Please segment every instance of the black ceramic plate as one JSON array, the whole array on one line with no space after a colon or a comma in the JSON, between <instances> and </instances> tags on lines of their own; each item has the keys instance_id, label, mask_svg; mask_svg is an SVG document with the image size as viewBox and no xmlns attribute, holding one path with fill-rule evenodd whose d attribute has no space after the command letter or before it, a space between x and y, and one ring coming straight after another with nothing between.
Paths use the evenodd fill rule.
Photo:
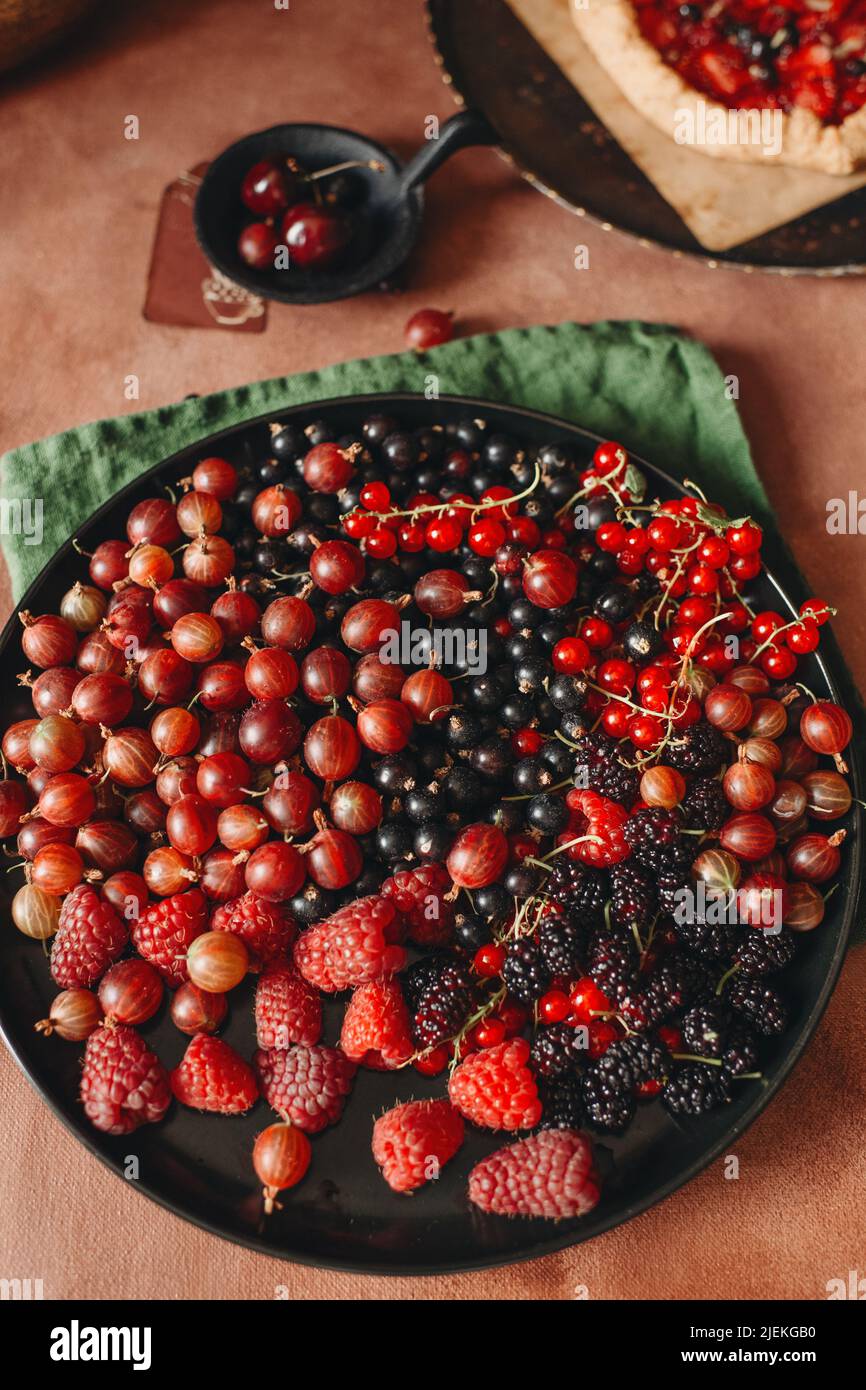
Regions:
<instances>
[{"instance_id":1,"label":"black ceramic plate","mask_svg":"<svg viewBox=\"0 0 866 1390\"><path fill-rule=\"evenodd\" d=\"M612 136L569 81L502 0L425 0L437 60L459 103L481 110L500 135L503 149L527 180L580 215L680 254L700 255L709 266L830 275L863 273L866 217L866 188L857 190L808 215L725 252L709 253Z\"/></svg>"},{"instance_id":2,"label":"black ceramic plate","mask_svg":"<svg viewBox=\"0 0 866 1390\"><path fill-rule=\"evenodd\" d=\"M472 1164L508 1139L472 1131L460 1155L444 1169L441 1179L409 1198L394 1195L381 1178L370 1153L372 1119L395 1101L442 1094L443 1080L425 1080L409 1069L390 1075L362 1071L341 1123L313 1139L314 1157L308 1177L286 1197L283 1210L264 1220L249 1157L255 1135L274 1118L262 1101L245 1117L206 1116L173 1104L166 1121L123 1138L103 1137L89 1126L76 1099L81 1048L33 1032L34 1021L46 1017L54 991L41 946L16 932L7 909L20 875L2 875L4 929L0 935L0 1021L7 1044L30 1079L68 1127L101 1159L120 1174L130 1154L140 1161L140 1190L182 1216L224 1237L270 1254L316 1265L386 1274L435 1274L533 1258L571 1245L620 1224L670 1194L724 1152L769 1102L807 1045L833 989L856 908L862 867L859 814L850 818L841 889L832 895L825 923L808 937L783 982L792 1017L786 1034L765 1046L763 1081L739 1083L732 1103L700 1120L675 1120L657 1102L644 1107L624 1138L598 1140L597 1151L604 1180L602 1202L587 1218L558 1224L482 1216L466 1199L466 1177ZM77 534L84 550L108 536L123 535L132 504L190 473L197 459L216 452L239 463L268 456L268 419L309 421L327 414L346 432L376 405L411 426L478 415L534 444L567 437L587 463L598 439L548 416L473 400L447 397L434 404L409 395L359 397L295 408L215 434L158 465L105 504ZM20 605L36 613L56 610L63 591L86 574L85 563L67 542L33 584ZM27 693L15 682L22 665L17 618L12 617L0 640L0 700L6 721L32 715ZM234 992L225 1038L248 1057L254 1048L251 983ZM169 1068L178 1063L186 1043L163 1011L141 1030ZM803 667L803 678L814 692L834 694L836 688L824 661L814 656ZM791 611L777 582L766 576L756 588L759 606ZM680 494L678 484L651 466L642 464L659 496ZM326 1041L336 1041L342 1004L328 1005ZM855 767L855 795L862 795Z\"/></svg>"}]
</instances>

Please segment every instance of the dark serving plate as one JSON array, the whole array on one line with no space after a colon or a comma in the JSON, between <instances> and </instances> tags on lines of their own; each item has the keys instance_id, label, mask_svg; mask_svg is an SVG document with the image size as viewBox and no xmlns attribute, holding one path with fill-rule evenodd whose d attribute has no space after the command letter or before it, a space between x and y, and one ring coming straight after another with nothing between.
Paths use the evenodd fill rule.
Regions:
<instances>
[{"instance_id":1,"label":"dark serving plate","mask_svg":"<svg viewBox=\"0 0 866 1390\"><path fill-rule=\"evenodd\" d=\"M725 252L709 253L607 129L553 61L503 0L425 0L430 32L439 65L458 102L483 113L499 134L503 150L530 183L579 214L675 253L700 256L708 266L818 275L862 274L866 265L866 186L808 214Z\"/></svg>"},{"instance_id":2,"label":"dark serving plate","mask_svg":"<svg viewBox=\"0 0 866 1390\"><path fill-rule=\"evenodd\" d=\"M410 1069L386 1075L362 1071L341 1123L313 1139L314 1161L304 1182L285 1196L283 1209L265 1220L250 1158L254 1136L274 1117L262 1101L245 1117L208 1117L174 1104L165 1122L119 1139L101 1135L88 1125L76 1097L82 1048L34 1033L33 1023L46 1016L55 991L40 944L23 937L9 921L8 902L20 883L20 875L3 875L2 906L6 920L0 939L0 1023L7 1044L25 1073L66 1125L119 1176L133 1154L139 1161L138 1188L176 1213L223 1237L272 1255L315 1265L385 1274L430 1274L483 1267L540 1256L601 1234L671 1194L724 1152L765 1107L791 1071L818 1024L840 970L860 888L862 850L859 807L854 806L844 858L841 890L831 896L824 925L808 936L783 982L792 1020L783 1038L766 1040L762 1081L739 1082L733 1102L699 1120L674 1119L657 1102L643 1107L625 1137L597 1139L598 1162L604 1178L602 1201L587 1218L555 1224L482 1215L465 1198L468 1169L509 1137L471 1132L463 1149L438 1180L410 1198L391 1194L372 1160L370 1139L372 1119L395 1101L442 1094L443 1079L426 1080ZM479 415L535 444L567 437L587 464L598 438L548 415L447 396L435 404L413 395L356 397L286 409L213 434L145 473L106 503L77 534L85 550L104 537L122 534L133 503L189 473L197 458L218 452L239 463L267 455L269 420L299 418L303 424L326 413L345 431L373 406L383 407L410 426ZM31 587L20 604L36 613L56 610L60 597L74 579L86 577L85 563L67 541ZM27 694L15 681L21 662L18 619L12 616L0 640L0 699L7 721L32 714ZM254 1049L251 983L234 991L225 1038L248 1057ZM176 1066L187 1043L163 1010L141 1030L167 1066ZM836 686L824 659L814 655L803 668L803 678L815 693L835 695ZM793 612L789 598L771 575L755 586L759 605ZM682 494L679 484L653 466L639 461L659 496ZM326 1006L326 1042L337 1040L341 1004ZM856 796L862 796L860 772L852 768Z\"/></svg>"}]
</instances>

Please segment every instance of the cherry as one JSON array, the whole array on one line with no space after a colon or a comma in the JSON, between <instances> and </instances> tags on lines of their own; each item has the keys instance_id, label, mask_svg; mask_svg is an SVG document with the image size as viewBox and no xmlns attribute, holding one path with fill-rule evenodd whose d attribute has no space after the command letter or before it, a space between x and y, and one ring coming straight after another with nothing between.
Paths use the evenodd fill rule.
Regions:
<instances>
[{"instance_id":1,"label":"cherry","mask_svg":"<svg viewBox=\"0 0 866 1390\"><path fill-rule=\"evenodd\" d=\"M241 183L241 198L248 209L259 216L268 217L284 211L288 206L291 198L297 195L298 181L287 174L286 169L273 160L261 160L248 170Z\"/></svg>"},{"instance_id":2,"label":"cherry","mask_svg":"<svg viewBox=\"0 0 866 1390\"><path fill-rule=\"evenodd\" d=\"M244 228L240 234L237 245L238 253L242 261L252 268L259 270L273 269L275 264L275 254L280 243L272 225L267 222L253 222Z\"/></svg>"},{"instance_id":3,"label":"cherry","mask_svg":"<svg viewBox=\"0 0 866 1390\"><path fill-rule=\"evenodd\" d=\"M321 270L333 265L346 250L352 239L352 226L339 210L311 203L297 203L286 211L282 220L282 236L289 249L290 264L309 270Z\"/></svg>"},{"instance_id":4,"label":"cherry","mask_svg":"<svg viewBox=\"0 0 866 1390\"><path fill-rule=\"evenodd\" d=\"M420 351L449 342L454 336L453 312L429 308L416 311L405 324L404 334L407 347Z\"/></svg>"}]
</instances>

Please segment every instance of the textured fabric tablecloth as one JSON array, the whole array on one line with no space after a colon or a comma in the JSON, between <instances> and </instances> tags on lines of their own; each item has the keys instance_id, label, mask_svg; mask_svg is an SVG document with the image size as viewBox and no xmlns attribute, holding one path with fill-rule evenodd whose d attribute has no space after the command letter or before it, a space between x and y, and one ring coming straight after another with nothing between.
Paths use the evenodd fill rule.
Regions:
<instances>
[{"instance_id":1,"label":"textured fabric tablecloth","mask_svg":"<svg viewBox=\"0 0 866 1390\"><path fill-rule=\"evenodd\" d=\"M92 420L348 359L394 352L409 314L427 303L455 309L461 333L566 319L634 318L673 323L707 343L739 395L737 402L775 513L812 588L840 606L836 627L858 680L866 686L863 537L826 533L825 504L857 484L866 416L865 282L745 275L674 257L576 217L539 195L489 150L463 152L430 181L424 230L405 293L300 309L272 306L266 334L242 336L153 325L140 316L161 190L177 175L244 134L286 119L356 126L406 155L420 144L428 112L445 119L455 108L431 56L420 2L376 0L348 0L325 10L319 0L293 0L288 11L229 0L116 0L80 40L4 81L0 173L7 190L0 260L5 330L0 340L0 447L8 448ZM584 1247L530 1264L457 1278L396 1281L333 1275L273 1261L221 1242L154 1206L101 1167L55 1119L5 1053L0 1052L0 1277L43 1277L49 1298L271 1298L282 1284L293 1298L572 1298L584 1285L593 1298L826 1297L828 1279L866 1272L866 1171L862 1138L866 1093L866 1035L860 1025L866 980L866 951L852 951L815 1040L781 1094L737 1146L740 1181L726 1182L719 1163L654 1211ZM140 140L123 139L124 116L140 117ZM588 269L575 270L576 245L588 252ZM130 374L138 378L138 404L126 395ZM8 613L11 591L4 571L0 597Z\"/></svg>"}]
</instances>

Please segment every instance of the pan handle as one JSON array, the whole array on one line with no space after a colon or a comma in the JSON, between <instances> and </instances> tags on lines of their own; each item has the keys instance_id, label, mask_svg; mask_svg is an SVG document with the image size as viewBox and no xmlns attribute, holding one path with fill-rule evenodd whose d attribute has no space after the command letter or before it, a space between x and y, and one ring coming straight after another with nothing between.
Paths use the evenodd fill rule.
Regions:
<instances>
[{"instance_id":1,"label":"pan handle","mask_svg":"<svg viewBox=\"0 0 866 1390\"><path fill-rule=\"evenodd\" d=\"M413 157L404 168L400 180L401 190L407 192L426 180L453 154L465 147L500 144L499 136L481 112L466 108L448 119L440 130L438 138L429 140Z\"/></svg>"}]
</instances>

